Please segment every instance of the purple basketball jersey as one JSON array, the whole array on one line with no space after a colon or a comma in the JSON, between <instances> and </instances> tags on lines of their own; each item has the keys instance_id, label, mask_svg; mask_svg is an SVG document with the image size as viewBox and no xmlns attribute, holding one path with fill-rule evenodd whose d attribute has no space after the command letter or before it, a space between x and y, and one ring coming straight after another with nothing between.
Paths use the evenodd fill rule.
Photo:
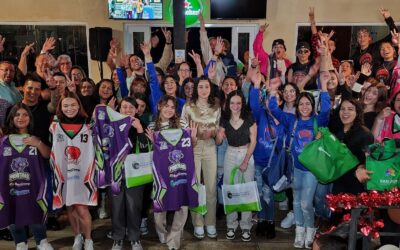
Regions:
<instances>
[{"instance_id":1,"label":"purple basketball jersey","mask_svg":"<svg viewBox=\"0 0 400 250\"><path fill-rule=\"evenodd\" d=\"M123 115L113 110L107 106L99 106L95 108L96 123L94 129L95 136L96 152L97 183L98 187L102 187L111 186L113 194L119 194L123 170L123 162L131 148L128 135L131 124L131 117Z\"/></svg>"},{"instance_id":2,"label":"purple basketball jersey","mask_svg":"<svg viewBox=\"0 0 400 250\"><path fill-rule=\"evenodd\" d=\"M22 144L22 138L28 135L10 135L2 138L0 146L0 228L4 228L12 224L19 226L34 224L44 224L47 214L47 203L45 197L46 186L47 184L44 172L44 162L37 148L33 146L29 146Z\"/></svg>"},{"instance_id":3,"label":"purple basketball jersey","mask_svg":"<svg viewBox=\"0 0 400 250\"><path fill-rule=\"evenodd\" d=\"M198 199L197 184L195 172L194 157L190 131L189 129L168 129L154 133L153 158L154 163L153 168L154 177L153 188L153 208L155 212L170 211L180 210L181 206L198 207Z\"/></svg>"}]
</instances>

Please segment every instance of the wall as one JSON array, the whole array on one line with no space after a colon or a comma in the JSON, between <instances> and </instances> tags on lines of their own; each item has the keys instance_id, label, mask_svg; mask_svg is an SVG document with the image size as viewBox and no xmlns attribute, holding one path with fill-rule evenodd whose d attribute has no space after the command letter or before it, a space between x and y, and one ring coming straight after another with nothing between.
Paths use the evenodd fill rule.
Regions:
<instances>
[{"instance_id":1,"label":"wall","mask_svg":"<svg viewBox=\"0 0 400 250\"><path fill-rule=\"evenodd\" d=\"M317 22L341 23L346 22L356 22L383 23L383 19L379 13L378 8L383 6L389 9L396 20L400 20L400 2L397 0L355 0L351 1L345 0L337 0L333 1L321 0L268 0L267 9L267 20L269 27L266 33L264 46L269 52L273 40L277 38L283 38L287 45L288 53L292 58L295 45L296 37L296 23L301 23L308 22L308 6L315 6ZM123 21L109 20L108 17L107 0L70 0L66 1L56 0L1 0L2 15L0 17L0 22L82 22L86 23L88 28L99 26L110 27L113 29L113 36L123 41ZM99 80L99 74L96 62L91 61L91 75L95 80ZM264 21L215 21L215 23L263 23ZM104 75L107 76L110 74L107 68ZM145 21L139 21L136 23L144 25Z\"/></svg>"}]
</instances>

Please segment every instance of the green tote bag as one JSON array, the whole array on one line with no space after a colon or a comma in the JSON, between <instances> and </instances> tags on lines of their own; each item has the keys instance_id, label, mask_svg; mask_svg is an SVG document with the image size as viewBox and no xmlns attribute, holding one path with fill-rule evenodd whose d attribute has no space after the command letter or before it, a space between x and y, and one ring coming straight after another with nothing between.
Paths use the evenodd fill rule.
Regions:
<instances>
[{"instance_id":1,"label":"green tote bag","mask_svg":"<svg viewBox=\"0 0 400 250\"><path fill-rule=\"evenodd\" d=\"M384 141L384 144L374 144L369 146L369 154L366 160L366 169L373 172L370 176L371 179L367 183L367 190L376 190L381 191L388 190L392 188L400 186L400 158L399 149L396 145L396 140L395 139Z\"/></svg>"},{"instance_id":2,"label":"green tote bag","mask_svg":"<svg viewBox=\"0 0 400 250\"><path fill-rule=\"evenodd\" d=\"M328 128L323 128L318 128L319 133L321 133L321 137L307 144L298 158L301 163L315 175L319 182L326 184L334 181L359 164L358 160L351 152L346 145L342 143L330 132Z\"/></svg>"}]
</instances>

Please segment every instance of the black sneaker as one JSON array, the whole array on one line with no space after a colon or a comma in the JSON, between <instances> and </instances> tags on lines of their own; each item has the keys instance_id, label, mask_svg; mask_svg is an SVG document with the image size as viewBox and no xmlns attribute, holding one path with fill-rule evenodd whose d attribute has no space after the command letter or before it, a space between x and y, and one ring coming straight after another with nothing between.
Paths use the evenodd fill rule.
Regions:
<instances>
[{"instance_id":1,"label":"black sneaker","mask_svg":"<svg viewBox=\"0 0 400 250\"><path fill-rule=\"evenodd\" d=\"M245 242L251 241L251 233L249 229L246 229L242 230L242 233L241 240Z\"/></svg>"},{"instance_id":2,"label":"black sneaker","mask_svg":"<svg viewBox=\"0 0 400 250\"><path fill-rule=\"evenodd\" d=\"M230 240L234 240L235 238L235 230L232 228L228 228L227 231L226 235L226 239Z\"/></svg>"},{"instance_id":3,"label":"black sneaker","mask_svg":"<svg viewBox=\"0 0 400 250\"><path fill-rule=\"evenodd\" d=\"M276 234L275 225L273 221L267 221L266 224L266 238L268 239L272 239L276 237Z\"/></svg>"}]
</instances>

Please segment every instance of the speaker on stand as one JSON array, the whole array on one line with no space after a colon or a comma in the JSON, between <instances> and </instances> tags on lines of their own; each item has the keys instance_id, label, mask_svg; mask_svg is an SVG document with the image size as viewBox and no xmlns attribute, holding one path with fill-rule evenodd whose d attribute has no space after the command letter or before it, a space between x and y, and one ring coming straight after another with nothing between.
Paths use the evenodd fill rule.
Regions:
<instances>
[{"instance_id":1,"label":"speaker on stand","mask_svg":"<svg viewBox=\"0 0 400 250\"><path fill-rule=\"evenodd\" d=\"M110 48L109 44L112 39L112 29L108 27L95 27L89 29L89 42L90 56L92 60L95 60L100 62L100 74L102 80L103 78L103 62L107 60L107 56Z\"/></svg>"}]
</instances>

